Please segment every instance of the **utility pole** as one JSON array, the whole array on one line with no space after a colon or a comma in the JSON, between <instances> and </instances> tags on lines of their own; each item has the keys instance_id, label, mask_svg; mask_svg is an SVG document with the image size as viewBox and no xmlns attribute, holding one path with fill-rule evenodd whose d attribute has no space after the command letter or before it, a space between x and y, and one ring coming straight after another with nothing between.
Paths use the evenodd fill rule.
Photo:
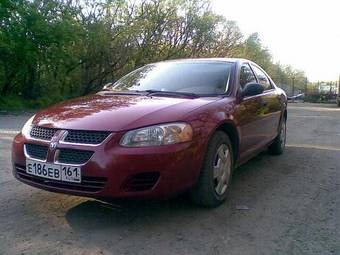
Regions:
<instances>
[{"instance_id":1,"label":"utility pole","mask_svg":"<svg viewBox=\"0 0 340 255\"><path fill-rule=\"evenodd\" d=\"M340 95L340 73L339 75L338 83L337 90L337 95Z\"/></svg>"},{"instance_id":2,"label":"utility pole","mask_svg":"<svg viewBox=\"0 0 340 255\"><path fill-rule=\"evenodd\" d=\"M293 76L292 79L292 100L293 104L295 100L294 95L295 97L295 76Z\"/></svg>"},{"instance_id":3,"label":"utility pole","mask_svg":"<svg viewBox=\"0 0 340 255\"><path fill-rule=\"evenodd\" d=\"M309 78L305 77L305 83L304 94L303 98L304 102L306 102L307 96L308 90L307 92L308 88L308 79Z\"/></svg>"}]
</instances>

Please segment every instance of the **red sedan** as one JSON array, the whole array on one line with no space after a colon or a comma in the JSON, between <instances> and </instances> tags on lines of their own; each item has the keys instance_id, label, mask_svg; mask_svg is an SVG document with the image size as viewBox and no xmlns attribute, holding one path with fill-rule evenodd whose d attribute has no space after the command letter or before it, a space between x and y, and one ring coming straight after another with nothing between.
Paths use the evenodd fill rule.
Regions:
<instances>
[{"instance_id":1,"label":"red sedan","mask_svg":"<svg viewBox=\"0 0 340 255\"><path fill-rule=\"evenodd\" d=\"M286 137L287 99L285 94L259 66L250 61L242 59L187 59L162 62L147 65L128 74L113 84L106 85L102 90L96 94L63 102L41 111L28 120L21 132L14 138L12 156L14 177L25 183L46 190L102 199L113 198L165 198L181 192L189 191L194 202L209 207L217 206L224 201L228 193L232 175L234 169L267 148L271 154L280 154L284 151Z\"/></svg>"}]
</instances>

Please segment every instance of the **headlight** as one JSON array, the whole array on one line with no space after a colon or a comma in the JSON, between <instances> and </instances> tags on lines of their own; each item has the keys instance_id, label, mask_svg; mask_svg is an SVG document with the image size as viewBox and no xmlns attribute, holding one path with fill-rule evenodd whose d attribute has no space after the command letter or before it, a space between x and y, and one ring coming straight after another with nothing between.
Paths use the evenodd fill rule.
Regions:
<instances>
[{"instance_id":1,"label":"headlight","mask_svg":"<svg viewBox=\"0 0 340 255\"><path fill-rule=\"evenodd\" d=\"M170 123L168 124L151 126L143 128L130 131L125 134L122 138L120 142L121 145L127 147L138 147L153 146L174 144L178 143L185 142L192 140L192 136L193 132L191 126L185 123Z\"/></svg>"},{"instance_id":2,"label":"headlight","mask_svg":"<svg viewBox=\"0 0 340 255\"><path fill-rule=\"evenodd\" d=\"M35 115L31 117L25 124L22 129L21 133L25 136L27 136L25 137L29 136L31 129L32 122L35 116Z\"/></svg>"}]
</instances>

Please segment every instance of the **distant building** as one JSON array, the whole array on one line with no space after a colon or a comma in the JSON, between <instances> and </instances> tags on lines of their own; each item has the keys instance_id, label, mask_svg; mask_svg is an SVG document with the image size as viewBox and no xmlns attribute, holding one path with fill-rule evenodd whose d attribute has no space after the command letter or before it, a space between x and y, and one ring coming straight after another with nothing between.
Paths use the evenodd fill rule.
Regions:
<instances>
[{"instance_id":1,"label":"distant building","mask_svg":"<svg viewBox=\"0 0 340 255\"><path fill-rule=\"evenodd\" d=\"M337 84L335 83L330 83L322 82L320 83L319 83L318 87L318 91L319 93L323 93L336 94L337 92Z\"/></svg>"}]
</instances>

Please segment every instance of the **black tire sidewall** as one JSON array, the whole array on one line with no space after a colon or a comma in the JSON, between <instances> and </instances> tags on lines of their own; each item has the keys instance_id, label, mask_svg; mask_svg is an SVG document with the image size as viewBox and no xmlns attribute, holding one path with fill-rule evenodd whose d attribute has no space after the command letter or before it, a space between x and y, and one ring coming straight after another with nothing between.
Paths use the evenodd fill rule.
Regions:
<instances>
[{"instance_id":1,"label":"black tire sidewall","mask_svg":"<svg viewBox=\"0 0 340 255\"><path fill-rule=\"evenodd\" d=\"M229 138L224 132L217 131L210 140L208 146L204 160L199 179L195 188L194 195L195 196L194 201L199 204L210 207L215 207L222 203L226 198L229 192L233 172L234 164L234 157L233 148ZM225 192L221 195L217 194L215 190L213 174L214 174L213 164L214 162L216 153L218 149L222 144L227 145L230 152L231 158L231 166L229 179L227 188Z\"/></svg>"},{"instance_id":2,"label":"black tire sidewall","mask_svg":"<svg viewBox=\"0 0 340 255\"><path fill-rule=\"evenodd\" d=\"M285 149L286 142L287 136L287 127L286 118L284 118L280 126L280 130L277 136L274 140L272 144L269 146L268 150L269 154L274 155L279 155L283 153ZM282 147L281 139L282 125L285 125L285 130L284 128L285 136L285 140Z\"/></svg>"}]
</instances>

